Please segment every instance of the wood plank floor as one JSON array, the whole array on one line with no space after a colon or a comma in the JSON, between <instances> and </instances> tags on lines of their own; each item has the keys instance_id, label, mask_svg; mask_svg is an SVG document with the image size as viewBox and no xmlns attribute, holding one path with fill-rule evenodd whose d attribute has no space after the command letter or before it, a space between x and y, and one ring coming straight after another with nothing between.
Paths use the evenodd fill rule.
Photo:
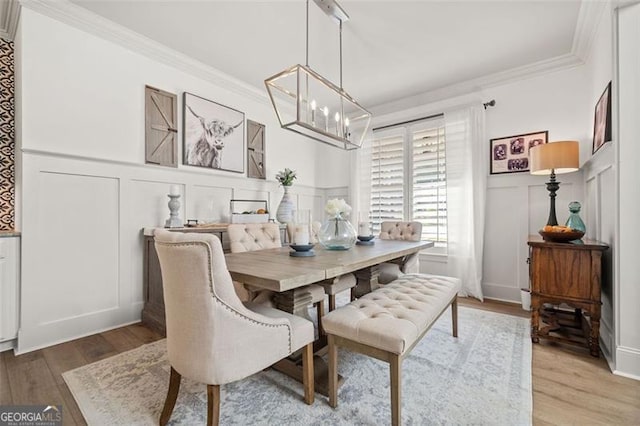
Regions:
<instances>
[{"instance_id":1,"label":"wood plank floor","mask_svg":"<svg viewBox=\"0 0 640 426\"><path fill-rule=\"evenodd\" d=\"M610 371L604 359L591 357L586 349L543 342L533 345L533 425L566 425L571 424L600 425L640 425L640 382L614 375ZM0 353L0 405L23 404L63 404L64 425L86 425L85 421L61 375L65 371L85 365L160 339L159 335L138 324L98 334L15 357L11 351ZM459 305L524 317L530 316L519 305L495 301L478 302L472 299L460 299ZM322 398L315 403L324 403Z\"/></svg>"}]
</instances>

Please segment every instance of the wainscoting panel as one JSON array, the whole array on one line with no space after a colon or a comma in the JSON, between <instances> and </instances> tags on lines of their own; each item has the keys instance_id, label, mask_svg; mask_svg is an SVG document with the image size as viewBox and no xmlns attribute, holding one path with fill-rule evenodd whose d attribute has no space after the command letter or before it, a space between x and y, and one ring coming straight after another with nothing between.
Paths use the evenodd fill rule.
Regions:
<instances>
[{"instance_id":1,"label":"wainscoting panel","mask_svg":"<svg viewBox=\"0 0 640 426\"><path fill-rule=\"evenodd\" d=\"M283 192L276 182L257 182L242 176L215 176L215 186L211 185L212 175L198 170L172 169L121 162L107 161L27 150L21 154L23 165L23 203L20 215L24 225L22 274L21 323L18 339L18 354L139 321L143 302L143 227L162 227L169 214L167 196L171 185L179 185L181 195L180 218L228 220L229 199L238 197L270 200L273 214ZM295 195L305 207L323 205L325 190L298 184Z\"/></svg>"},{"instance_id":2,"label":"wainscoting panel","mask_svg":"<svg viewBox=\"0 0 640 426\"><path fill-rule=\"evenodd\" d=\"M193 217L186 217L185 219L198 219L209 223L214 222L218 223L223 222L227 222L230 211L229 200L232 198L233 190L230 188L200 185L194 185L188 189L189 193L187 205L187 209Z\"/></svg>"},{"instance_id":3,"label":"wainscoting panel","mask_svg":"<svg viewBox=\"0 0 640 426\"><path fill-rule=\"evenodd\" d=\"M523 194L520 188L514 187L488 188L486 203L491 207L491 218L487 219L485 227L485 247L483 285L486 296L503 299L519 299L519 289L515 286L518 282L519 271L522 267L526 267L526 248L519 239L513 237L520 234L519 230L520 226L519 205L526 201L526 194Z\"/></svg>"},{"instance_id":4,"label":"wainscoting panel","mask_svg":"<svg viewBox=\"0 0 640 426\"><path fill-rule=\"evenodd\" d=\"M607 143L585 163L584 170L586 191L586 205L584 211L583 219L587 228L587 237L607 243L611 247L603 254L602 287L602 301L600 331L601 348L610 364L614 364L615 333L616 323L615 325L614 304L615 294L614 287L615 269L614 265L616 236L615 232L617 211L615 207L617 204L615 187L616 171L614 164L614 151L612 143Z\"/></svg>"},{"instance_id":5,"label":"wainscoting panel","mask_svg":"<svg viewBox=\"0 0 640 426\"><path fill-rule=\"evenodd\" d=\"M39 322L46 324L82 316L88 313L118 308L118 287L112 284L118 281L118 180L114 178L53 173L41 173L39 177L41 192L38 227L37 232L47 236L37 247L39 262L38 268L41 279L45 282L50 275L65 278L42 288L39 293L40 305Z\"/></svg>"},{"instance_id":6,"label":"wainscoting panel","mask_svg":"<svg viewBox=\"0 0 640 426\"><path fill-rule=\"evenodd\" d=\"M544 178L522 174L518 176L490 176L488 182L486 208L483 277L483 292L485 297L516 302L520 302L520 288L529 288L529 273L526 261L529 256L527 241L529 235L538 235L538 231L547 223L549 212L549 195L545 183L549 177ZM583 186L581 172L560 175L558 180L562 182L556 198L556 210L558 222L563 225L569 216L568 205L570 201L577 200L584 204Z\"/></svg>"}]
</instances>

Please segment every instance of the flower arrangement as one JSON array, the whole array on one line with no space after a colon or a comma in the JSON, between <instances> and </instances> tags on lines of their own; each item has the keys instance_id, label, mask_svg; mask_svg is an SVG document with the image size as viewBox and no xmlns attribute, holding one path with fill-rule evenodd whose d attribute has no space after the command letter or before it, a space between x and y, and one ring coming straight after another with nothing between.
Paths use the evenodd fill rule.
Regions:
<instances>
[{"instance_id":1,"label":"flower arrangement","mask_svg":"<svg viewBox=\"0 0 640 426\"><path fill-rule=\"evenodd\" d=\"M352 210L352 208L346 203L344 199L331 199L326 202L325 211L326 213L332 216L337 216L338 214L346 216L349 215Z\"/></svg>"},{"instance_id":2,"label":"flower arrangement","mask_svg":"<svg viewBox=\"0 0 640 426\"><path fill-rule=\"evenodd\" d=\"M350 248L355 244L356 238L356 232L353 227L345 217L351 213L352 209L343 199L329 199L325 206L325 211L330 217L325 221L318 234L319 242L326 248L330 250L346 250Z\"/></svg>"},{"instance_id":3,"label":"flower arrangement","mask_svg":"<svg viewBox=\"0 0 640 426\"><path fill-rule=\"evenodd\" d=\"M297 179L296 173L297 172L288 168L283 169L285 170L279 171L276 175L276 180L283 186L290 186L293 184L293 180Z\"/></svg>"}]
</instances>

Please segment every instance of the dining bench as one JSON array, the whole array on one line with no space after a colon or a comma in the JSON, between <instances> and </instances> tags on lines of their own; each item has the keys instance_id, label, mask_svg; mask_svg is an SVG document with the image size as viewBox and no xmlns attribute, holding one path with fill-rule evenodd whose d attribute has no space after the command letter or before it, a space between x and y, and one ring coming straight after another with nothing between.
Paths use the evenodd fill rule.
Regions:
<instances>
[{"instance_id":1,"label":"dining bench","mask_svg":"<svg viewBox=\"0 0 640 426\"><path fill-rule=\"evenodd\" d=\"M403 360L442 314L450 305L452 312L453 336L457 338L457 294L461 287L460 279L450 277L425 274L406 274L391 283L380 287L356 300L323 316L323 327L328 339L329 371L329 403L333 408L337 407L337 348L341 347L388 362L390 367L391 411L392 425L401 424L401 366Z\"/></svg>"}]
</instances>

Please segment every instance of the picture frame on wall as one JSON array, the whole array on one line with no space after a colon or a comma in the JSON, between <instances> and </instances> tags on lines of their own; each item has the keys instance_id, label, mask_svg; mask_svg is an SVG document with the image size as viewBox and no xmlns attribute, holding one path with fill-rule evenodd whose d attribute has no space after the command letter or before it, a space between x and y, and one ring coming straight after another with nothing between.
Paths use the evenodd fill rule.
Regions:
<instances>
[{"instance_id":1,"label":"picture frame on wall","mask_svg":"<svg viewBox=\"0 0 640 426\"><path fill-rule=\"evenodd\" d=\"M548 141L548 131L540 131L530 133L490 139L490 174L498 174L527 172L530 170L529 157L529 150L533 147L540 144L546 144Z\"/></svg>"},{"instance_id":2,"label":"picture frame on wall","mask_svg":"<svg viewBox=\"0 0 640 426\"><path fill-rule=\"evenodd\" d=\"M184 91L183 100L183 148L185 165L216 169L240 173L244 173L245 134L244 129L245 113Z\"/></svg>"},{"instance_id":3,"label":"picture frame on wall","mask_svg":"<svg viewBox=\"0 0 640 426\"><path fill-rule=\"evenodd\" d=\"M247 174L249 178L266 179L265 150L265 125L251 120L247 119Z\"/></svg>"},{"instance_id":4,"label":"picture frame on wall","mask_svg":"<svg viewBox=\"0 0 640 426\"><path fill-rule=\"evenodd\" d=\"M611 112L611 82L609 82L596 104L594 115L594 122L593 141L592 154L594 154L600 149L603 144L612 140L611 121L612 121Z\"/></svg>"}]
</instances>

